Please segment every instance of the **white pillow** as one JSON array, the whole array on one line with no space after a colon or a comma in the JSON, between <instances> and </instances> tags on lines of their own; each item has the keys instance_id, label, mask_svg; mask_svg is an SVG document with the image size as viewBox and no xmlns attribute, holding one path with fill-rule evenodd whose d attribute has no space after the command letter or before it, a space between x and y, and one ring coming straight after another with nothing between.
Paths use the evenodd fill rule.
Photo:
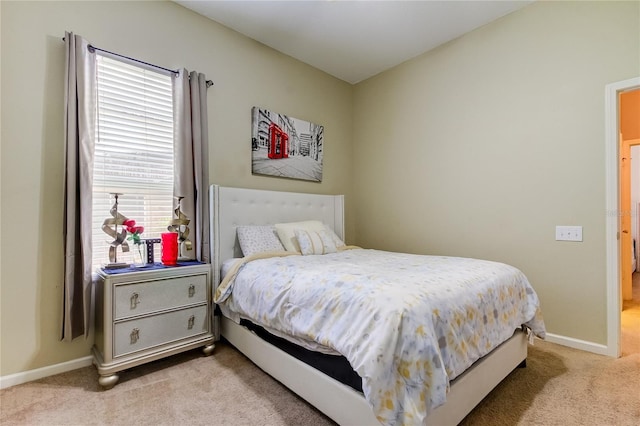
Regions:
<instances>
[{"instance_id":1,"label":"white pillow","mask_svg":"<svg viewBox=\"0 0 640 426\"><path fill-rule=\"evenodd\" d=\"M316 231L297 229L295 231L296 239L300 248L300 252L304 255L322 255L337 252L337 248L331 235L325 230Z\"/></svg>"},{"instance_id":2,"label":"white pillow","mask_svg":"<svg viewBox=\"0 0 640 426\"><path fill-rule=\"evenodd\" d=\"M286 251L292 251L301 252L295 233L295 229L314 231L320 231L324 230L327 231L334 241L336 247L343 247L345 244L328 226L317 220L305 221L274 224L278 236Z\"/></svg>"},{"instance_id":3,"label":"white pillow","mask_svg":"<svg viewBox=\"0 0 640 426\"><path fill-rule=\"evenodd\" d=\"M244 256L249 256L258 253L272 251L286 251L279 239L273 226L268 225L266 226L241 226L237 227L237 234L239 243Z\"/></svg>"}]
</instances>

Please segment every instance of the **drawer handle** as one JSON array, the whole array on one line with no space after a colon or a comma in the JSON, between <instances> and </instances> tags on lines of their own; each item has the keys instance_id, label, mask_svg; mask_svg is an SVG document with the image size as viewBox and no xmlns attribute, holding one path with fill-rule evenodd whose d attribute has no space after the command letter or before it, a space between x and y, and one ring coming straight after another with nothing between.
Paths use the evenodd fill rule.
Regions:
<instances>
[{"instance_id":1,"label":"drawer handle","mask_svg":"<svg viewBox=\"0 0 640 426\"><path fill-rule=\"evenodd\" d=\"M195 294L195 286L192 284L191 284L188 289L188 295L189 297L193 297Z\"/></svg>"},{"instance_id":2,"label":"drawer handle","mask_svg":"<svg viewBox=\"0 0 640 426\"><path fill-rule=\"evenodd\" d=\"M140 302L138 293L134 292L131 297L130 300L130 307L131 309L135 309Z\"/></svg>"},{"instance_id":3,"label":"drawer handle","mask_svg":"<svg viewBox=\"0 0 640 426\"><path fill-rule=\"evenodd\" d=\"M134 328L130 334L130 344L135 344L139 339L139 330L138 328Z\"/></svg>"},{"instance_id":4,"label":"drawer handle","mask_svg":"<svg viewBox=\"0 0 640 426\"><path fill-rule=\"evenodd\" d=\"M193 328L195 320L195 316L193 315L191 315L188 320L188 328L189 330Z\"/></svg>"}]
</instances>

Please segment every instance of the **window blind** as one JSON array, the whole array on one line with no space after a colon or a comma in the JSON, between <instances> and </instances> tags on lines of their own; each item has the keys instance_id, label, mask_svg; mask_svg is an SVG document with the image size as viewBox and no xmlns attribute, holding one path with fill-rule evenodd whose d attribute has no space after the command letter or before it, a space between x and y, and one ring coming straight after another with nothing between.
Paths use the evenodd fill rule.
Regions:
<instances>
[{"instance_id":1,"label":"window blind","mask_svg":"<svg viewBox=\"0 0 640 426\"><path fill-rule=\"evenodd\" d=\"M108 250L112 238L100 229L105 219L111 217L109 212L115 201L112 193L120 193L118 200L118 211L145 228L141 238L159 238L161 232L165 232L173 214L173 188L174 160L172 84L170 75L97 54L97 119L93 182L93 263L94 269L109 261ZM118 262L132 263L132 252L124 253L118 248ZM160 260L159 243L154 256ZM137 248L128 240L131 249Z\"/></svg>"}]
</instances>

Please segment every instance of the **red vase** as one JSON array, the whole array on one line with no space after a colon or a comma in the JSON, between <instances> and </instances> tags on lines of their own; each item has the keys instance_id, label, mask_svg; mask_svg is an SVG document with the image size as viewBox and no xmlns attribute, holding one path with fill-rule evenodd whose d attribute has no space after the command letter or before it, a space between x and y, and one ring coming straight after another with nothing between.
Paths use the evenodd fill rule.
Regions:
<instances>
[{"instance_id":1,"label":"red vase","mask_svg":"<svg viewBox=\"0 0 640 426\"><path fill-rule=\"evenodd\" d=\"M174 266L177 264L178 250L178 234L174 232L161 233L161 260L164 265L170 266Z\"/></svg>"}]
</instances>

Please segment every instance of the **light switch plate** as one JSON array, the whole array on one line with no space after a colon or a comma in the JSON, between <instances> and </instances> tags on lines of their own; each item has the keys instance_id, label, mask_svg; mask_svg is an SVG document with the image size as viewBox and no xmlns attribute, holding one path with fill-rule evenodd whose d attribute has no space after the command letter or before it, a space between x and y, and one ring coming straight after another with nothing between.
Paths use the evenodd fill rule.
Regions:
<instances>
[{"instance_id":1,"label":"light switch plate","mask_svg":"<svg viewBox=\"0 0 640 426\"><path fill-rule=\"evenodd\" d=\"M562 241L583 242L583 233L582 226L556 226L556 241Z\"/></svg>"}]
</instances>

